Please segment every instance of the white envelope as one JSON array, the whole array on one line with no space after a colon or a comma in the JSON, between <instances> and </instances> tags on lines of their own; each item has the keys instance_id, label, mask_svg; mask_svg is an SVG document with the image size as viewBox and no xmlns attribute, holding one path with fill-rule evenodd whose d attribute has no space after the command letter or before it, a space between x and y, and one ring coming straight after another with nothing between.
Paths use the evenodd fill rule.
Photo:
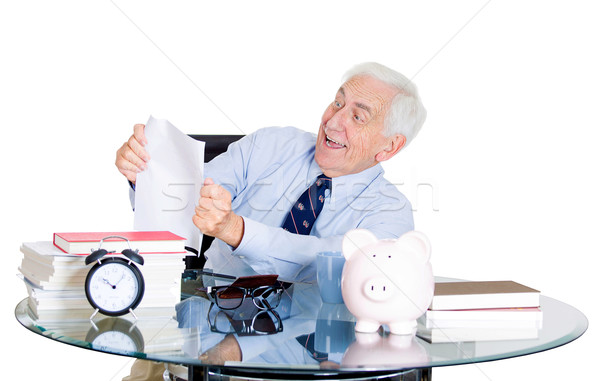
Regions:
<instances>
[{"instance_id":1,"label":"white envelope","mask_svg":"<svg viewBox=\"0 0 600 381\"><path fill-rule=\"evenodd\" d=\"M146 169L137 175L135 197L134 230L168 230L187 239L186 246L200 250L201 234L198 228L193 224L192 217L195 213L194 209L197 204L203 182L204 156L204 149L205 143L194 139L183 133L166 120L155 119L151 115L144 130L148 143L145 147L150 157Z\"/></svg>"}]
</instances>

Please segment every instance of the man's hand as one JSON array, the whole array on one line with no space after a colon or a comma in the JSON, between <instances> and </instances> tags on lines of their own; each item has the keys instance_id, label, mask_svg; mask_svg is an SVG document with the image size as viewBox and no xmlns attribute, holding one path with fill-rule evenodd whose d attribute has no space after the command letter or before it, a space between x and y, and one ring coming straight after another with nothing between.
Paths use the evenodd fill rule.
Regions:
<instances>
[{"instance_id":1,"label":"man's hand","mask_svg":"<svg viewBox=\"0 0 600 381\"><path fill-rule=\"evenodd\" d=\"M138 173L146 169L147 165L146 163L150 158L144 147L147 143L147 140L144 133L145 124L136 124L134 127L134 134L129 139L117 152L115 164L120 172L130 181L135 184L137 173Z\"/></svg>"},{"instance_id":2,"label":"man's hand","mask_svg":"<svg viewBox=\"0 0 600 381\"><path fill-rule=\"evenodd\" d=\"M199 356L199 358L202 362L213 365L222 365L228 361L242 361L242 355L241 350L235 336L228 334L223 340Z\"/></svg>"},{"instance_id":3,"label":"man's hand","mask_svg":"<svg viewBox=\"0 0 600 381\"><path fill-rule=\"evenodd\" d=\"M242 239L244 231L244 223L242 217L235 214L231 209L231 194L221 186L215 183L211 178L207 178L201 190L198 205L195 209L196 213L193 217L193 222L201 231L204 234L218 238L235 248L239 245Z\"/></svg>"}]
</instances>

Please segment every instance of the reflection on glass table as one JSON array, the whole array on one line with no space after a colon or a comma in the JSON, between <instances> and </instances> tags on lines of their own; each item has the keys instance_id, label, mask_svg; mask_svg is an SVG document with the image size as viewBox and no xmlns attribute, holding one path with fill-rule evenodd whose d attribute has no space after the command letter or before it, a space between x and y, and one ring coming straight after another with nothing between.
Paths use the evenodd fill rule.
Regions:
<instances>
[{"instance_id":1,"label":"reflection on glass table","mask_svg":"<svg viewBox=\"0 0 600 381\"><path fill-rule=\"evenodd\" d=\"M84 340L90 343L92 348L104 352L119 351L123 354L127 354L142 353L144 349L144 339L142 333L136 325L137 321L132 321L125 319L116 317L114 318L105 318L97 322L90 321L91 326Z\"/></svg>"},{"instance_id":2,"label":"reflection on glass table","mask_svg":"<svg viewBox=\"0 0 600 381\"><path fill-rule=\"evenodd\" d=\"M318 377L324 379L344 379L392 376L398 379L429 379L432 367L465 364L502 359L529 354L557 347L574 340L585 332L588 323L584 315L572 306L542 295L543 324L536 338L519 340L456 342L431 344L415 336L392 335L386 329L370 335L354 332L354 318L342 304L322 304L316 284L295 284L283 289L277 309L260 310L249 297L244 300L240 309L225 310L217 308L203 293L191 291L201 286L215 285L214 279L207 278L184 285L184 299L169 315L141 316L136 320L128 315L118 318L96 316L96 320L64 318L52 321L38 321L29 308L26 299L17 305L15 313L18 320L29 330L56 341L108 353L184 365L189 368L188 379L197 379L202 374L205 379L221 379L226 376L286 379ZM206 356L231 343L239 347L239 357L233 358Z\"/></svg>"},{"instance_id":3,"label":"reflection on glass table","mask_svg":"<svg viewBox=\"0 0 600 381\"><path fill-rule=\"evenodd\" d=\"M247 336L273 334L283 331L282 319L276 311L272 309L259 309L252 303L246 300L234 310L226 310L220 309L215 303L211 303L207 318L211 331L224 334L236 334L240 336Z\"/></svg>"}]
</instances>

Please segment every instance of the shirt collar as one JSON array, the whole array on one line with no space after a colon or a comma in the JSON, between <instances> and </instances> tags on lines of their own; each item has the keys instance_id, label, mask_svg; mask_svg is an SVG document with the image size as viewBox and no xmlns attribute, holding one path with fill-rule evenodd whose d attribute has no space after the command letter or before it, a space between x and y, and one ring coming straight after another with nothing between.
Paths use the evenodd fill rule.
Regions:
<instances>
[{"instance_id":1,"label":"shirt collar","mask_svg":"<svg viewBox=\"0 0 600 381\"><path fill-rule=\"evenodd\" d=\"M378 177L384 174L383 167L379 163L361 172L343 176L332 178L332 201L344 198L349 195L356 195L361 193L365 189Z\"/></svg>"},{"instance_id":2,"label":"shirt collar","mask_svg":"<svg viewBox=\"0 0 600 381\"><path fill-rule=\"evenodd\" d=\"M349 194L357 194L369 186L378 176L382 176L385 172L382 166L379 163L361 172L353 174L332 178L332 191L331 195L332 199L343 197ZM313 160L308 171L306 181L306 187L310 186L316 179L323 172L313 158Z\"/></svg>"},{"instance_id":3,"label":"shirt collar","mask_svg":"<svg viewBox=\"0 0 600 381\"><path fill-rule=\"evenodd\" d=\"M323 172L318 165L313 157L311 164L307 173L306 184L306 188L313 184L318 176L322 174Z\"/></svg>"}]
</instances>

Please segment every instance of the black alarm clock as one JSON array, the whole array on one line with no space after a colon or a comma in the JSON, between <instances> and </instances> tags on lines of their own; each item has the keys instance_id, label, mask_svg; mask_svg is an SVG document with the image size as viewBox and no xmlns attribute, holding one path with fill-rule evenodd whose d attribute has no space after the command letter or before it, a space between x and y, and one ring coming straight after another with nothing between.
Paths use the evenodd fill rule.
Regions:
<instances>
[{"instance_id":1,"label":"black alarm clock","mask_svg":"<svg viewBox=\"0 0 600 381\"><path fill-rule=\"evenodd\" d=\"M140 265L144 263L143 257L129 247L120 253L126 258L112 256L104 258L108 253L114 253L101 248L103 240L111 238L119 238L129 242L126 238L118 236L109 236L101 239L99 248L92 252L85 260L86 265L96 262L87 274L85 284L85 293L89 302L95 310L90 319L98 312L108 316L120 316L130 312L135 317L133 311L140 303L144 295L145 285L143 275L134 262Z\"/></svg>"}]
</instances>

